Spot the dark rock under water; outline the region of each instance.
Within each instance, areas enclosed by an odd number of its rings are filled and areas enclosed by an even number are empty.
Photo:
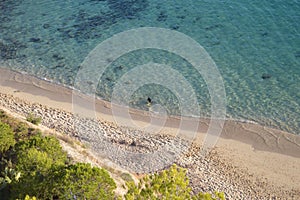
[[[39,38],[31,38],[30,37],[29,42],[37,43],[43,41]]]
[[[5,60],[10,59],[15,59],[16,57],[16,51],[17,51],[15,47],[12,45],[7,45],[0,42],[0,57]]]
[[[111,26],[115,24],[122,19],[134,19],[138,17],[140,12],[145,10],[148,6],[148,2],[144,0],[105,0],[109,8],[109,11],[101,12],[97,15],[90,16],[89,13],[84,10],[80,10],[75,17],[75,23],[71,26],[67,27],[63,27],[57,28],[57,31],[61,32],[63,38],[75,38],[78,42],[83,41],[87,39],[92,39],[96,38],[101,37],[101,31],[99,30],[107,29]],[[97,0],[91,0],[94,2],[104,2],[104,0],[95,1]],[[67,21],[66,24],[70,24]]]
[[[13,59],[15,59],[19,57],[17,53],[18,50],[22,49],[27,48],[27,46],[23,44],[18,41],[8,42],[0,41],[0,58],[4,60]],[[23,56],[24,58],[24,55]]]
[[[270,74],[262,74],[261,78],[264,79],[268,79],[272,77]]]

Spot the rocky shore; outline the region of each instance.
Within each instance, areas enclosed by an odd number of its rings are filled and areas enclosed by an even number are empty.
[[[203,157],[200,153],[200,147],[182,139],[168,135],[153,135],[126,127],[120,127],[110,122],[99,120],[85,118],[81,118],[63,110],[51,108],[44,105],[25,101],[7,94],[0,93],[0,108],[3,107],[15,113],[25,116],[31,113],[42,118],[42,124],[47,127],[68,135],[73,137],[84,143],[100,158],[105,157],[122,167],[134,173],[139,174],[148,173],[166,168],[173,163],[177,164],[188,169],[188,175],[194,192],[203,192],[224,191],[228,199],[300,199],[300,188],[291,190],[272,185],[267,179],[250,174],[246,171],[235,166],[222,157],[218,147],[212,150],[207,156]]]

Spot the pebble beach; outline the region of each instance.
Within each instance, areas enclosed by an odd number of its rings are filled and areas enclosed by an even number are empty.
[[[164,133],[152,135],[143,131],[124,126],[119,126],[108,118],[105,113],[99,113],[97,120],[79,117],[73,114],[66,99],[62,100],[63,95],[67,96],[71,93],[66,87],[63,92],[56,88],[61,87],[23,74],[6,70],[1,70],[0,87],[0,108],[25,116],[31,113],[42,118],[42,125],[72,137],[82,142],[100,159],[104,156],[123,168],[128,170],[137,175],[158,171],[167,167],[173,163],[188,169],[188,176],[194,192],[204,192],[223,191],[228,199],[300,199],[300,188],[298,184],[300,180],[299,172],[300,168],[300,149],[299,136],[277,131],[273,132],[278,140],[276,146],[272,145],[272,139],[264,138],[268,147],[254,148],[251,142],[241,142],[246,138],[233,139],[239,130],[238,126],[252,127],[252,131],[259,130],[261,126],[237,123],[235,127],[231,125],[224,130],[231,130],[233,137],[229,137],[229,132],[220,138],[216,146],[205,156],[200,154],[201,144],[196,140],[191,142],[173,135]],[[144,165],[137,164],[136,155],[149,155],[149,162]],[[287,148],[283,153],[274,147],[281,149]],[[291,141],[289,147],[284,141]],[[50,87],[43,87],[46,85],[53,85]],[[261,130],[273,130],[265,128]],[[45,93],[40,93],[41,89]]]

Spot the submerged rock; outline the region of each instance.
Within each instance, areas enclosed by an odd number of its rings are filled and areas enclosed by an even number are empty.
[[[29,42],[35,42],[33,43],[41,42],[41,39],[39,38],[31,38],[30,37]]]
[[[143,11],[147,8],[149,4],[148,1],[142,0],[107,0],[108,6],[115,15],[122,18],[133,19],[138,16],[139,12]]]
[[[179,29],[179,25],[175,24],[177,25],[172,25],[171,28],[173,30],[178,30]]]
[[[9,59],[13,59],[17,58],[17,47],[16,49],[15,45],[11,44],[12,45],[2,43],[1,41],[0,43],[0,58],[4,59],[5,60]]]
[[[43,23],[43,28],[46,29],[48,29],[50,26],[50,24],[46,24],[48,23],[44,24]]]
[[[165,11],[161,11],[157,18],[157,21],[162,22],[166,21],[168,17],[168,16]]]
[[[268,79],[272,77],[270,74],[262,74],[261,78],[264,79]]]
[[[53,54],[53,56],[52,57],[57,61],[65,59],[63,58],[65,57],[58,55],[60,54]]]

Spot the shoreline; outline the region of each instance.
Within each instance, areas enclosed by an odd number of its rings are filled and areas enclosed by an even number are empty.
[[[300,181],[300,136],[288,133],[256,124],[227,120],[222,133],[215,147],[216,154],[209,159],[219,164],[217,171],[225,170],[229,177],[243,174],[248,177],[244,178],[239,177],[242,182],[246,180],[253,184],[254,191],[261,190],[266,187],[265,192],[276,195],[287,195],[292,198],[300,198],[300,189],[298,185]],[[28,110],[33,109],[33,111],[40,109],[41,114],[47,115],[47,110],[55,109],[56,111],[66,115],[65,120],[72,111],[72,90],[56,84],[28,75],[0,68],[0,107],[5,107],[12,112],[24,112],[21,105],[28,105]],[[111,111],[110,103],[105,101],[97,100],[96,102],[97,118],[112,129],[119,130],[115,125],[111,125],[114,121]],[[186,165],[188,169],[198,167],[197,173],[204,172],[200,170],[202,163],[208,160],[201,160],[194,151],[194,155],[190,155],[193,161],[191,167],[185,156],[179,159],[182,165]],[[172,136],[178,127],[179,118],[172,118],[167,120],[166,125],[159,134]],[[200,125],[197,137],[193,143],[199,146],[202,144],[209,121],[205,119],[199,121]],[[143,126],[149,121],[149,117],[145,111],[130,110],[132,116],[137,122]],[[194,186],[203,185],[201,189],[205,188],[201,181],[193,173]],[[130,141],[132,136],[121,133],[119,139]],[[257,184],[261,184],[262,180],[267,180],[264,187],[260,190]],[[56,129],[56,123],[62,119],[58,117],[57,121],[51,122],[54,127],[48,127]],[[229,166],[233,166],[234,170],[222,169],[222,166]],[[225,180],[226,184],[221,184],[220,189],[224,189],[227,183]],[[130,144],[126,144],[121,147],[130,148]],[[49,120],[54,117],[50,115],[45,119]],[[234,186],[240,189],[247,186]],[[240,180],[229,180],[238,183]],[[108,138],[113,138],[118,136],[114,135]],[[212,189],[219,189],[216,185]],[[156,142],[160,140],[164,138],[159,138]],[[279,191],[274,193],[274,189]],[[229,196],[233,198],[235,194]],[[155,138],[156,134],[151,136]]]
[[[52,86],[62,88],[66,91],[70,90],[71,91],[75,90],[75,88],[71,86],[67,85],[54,81],[50,79],[45,78],[41,78],[27,73],[28,72],[22,72],[11,69],[10,69],[3,67],[0,66],[0,73],[18,75],[26,77],[31,77],[28,79],[33,80],[35,80],[39,82],[44,82],[44,84],[48,86]],[[228,118],[224,119],[227,121],[231,121],[241,123],[254,124],[264,126],[258,123],[260,122],[246,119],[239,118],[241,119],[235,118]],[[95,96],[96,100],[97,101],[102,102],[107,105],[108,104],[112,103],[111,102],[104,100],[99,97]],[[136,112],[139,112],[144,114],[148,112],[148,111],[136,109],[134,108],[129,108]],[[171,118],[177,119],[180,117],[175,115],[170,115]],[[210,119],[210,117],[201,117],[201,119],[206,120]],[[93,98],[92,94],[91,96],[84,94],[85,96],[89,98]],[[191,118],[197,118],[197,116],[193,117]],[[268,128],[272,128],[275,129],[277,128],[270,127]],[[57,100],[59,101],[63,100],[61,99]],[[278,130],[280,130],[281,129],[276,129]],[[79,92],[81,91],[76,91]],[[290,133],[293,134],[295,133]],[[0,80],[1,82],[1,78]]]
[[[74,105],[72,105],[72,89],[63,85],[54,83],[37,77],[0,67],[0,91],[30,102],[40,103],[42,102],[52,108],[60,109],[69,112],[74,112]],[[300,148],[300,135],[298,135],[269,127],[260,125],[261,124],[255,122],[244,120],[225,119],[224,129],[220,136],[223,138],[237,140],[244,143],[252,145],[253,148],[257,150],[275,152],[300,158],[300,154],[295,154],[294,150]],[[97,113],[97,117],[106,121],[115,123],[115,120],[112,116],[111,103],[97,98],[95,101],[95,109]],[[150,115],[148,111],[134,109],[130,109],[130,114],[134,121],[141,127],[146,126],[150,121]],[[78,106],[79,111],[85,112],[88,117],[95,114],[88,109],[90,108],[85,108],[84,104],[89,103],[94,100],[88,96],[80,94],[80,100],[83,105]],[[200,124],[198,128],[198,133],[202,134],[206,132],[211,119],[203,118],[199,120],[195,118],[189,118],[186,120],[196,121]],[[180,116],[170,116],[164,125],[169,129],[174,129],[178,128],[181,119]],[[126,126],[132,122],[125,120],[120,122]],[[269,135],[266,142],[265,136],[258,132],[263,132]],[[296,149],[285,149],[289,145],[293,145]],[[194,138],[198,142],[203,139],[203,135],[199,138]],[[281,140],[281,147],[276,141]],[[269,142],[269,147],[262,144]],[[251,140],[255,140],[255,142],[251,142]]]

